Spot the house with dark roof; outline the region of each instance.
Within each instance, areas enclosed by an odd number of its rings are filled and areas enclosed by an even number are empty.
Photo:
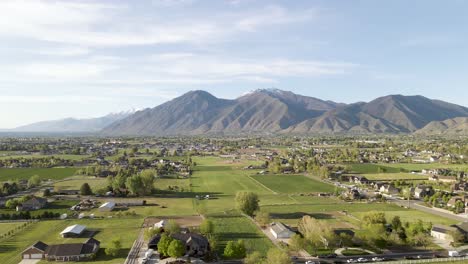
[[[45,207],[47,203],[47,199],[38,197],[32,197],[32,198],[22,203],[20,207],[19,205],[17,208],[17,211],[26,211],[37,210],[41,209]]]
[[[425,197],[426,196],[431,196],[434,194],[434,190],[433,190],[432,186],[419,185],[415,188],[414,193],[414,197],[418,199],[421,199]]]
[[[207,238],[199,234],[193,233],[178,233],[176,234],[171,234],[170,237],[177,240],[181,241],[185,246],[185,254],[194,257],[202,257],[210,252],[210,247],[209,242]],[[157,250],[157,246],[161,238],[161,234],[157,234],[150,239],[148,243],[148,248],[152,249]]]
[[[98,251],[100,247],[100,242],[93,238],[91,238],[83,243],[72,243],[66,244],[48,245],[40,241],[37,242],[26,250],[22,252],[23,259],[45,259],[49,261],[80,261],[93,259]]]
[[[438,239],[450,242],[453,242],[454,239],[453,238],[452,233],[456,231],[457,230],[455,227],[442,225],[434,224],[431,230],[431,236]]]
[[[64,244],[52,245],[48,247],[46,251],[45,258],[50,261],[79,261],[93,259],[98,251],[100,247],[100,242],[94,238],[90,238],[84,243],[76,243]]]
[[[22,252],[22,258],[25,259],[41,259],[45,258],[45,253],[47,249],[48,245],[40,241],[37,241],[37,242]]]

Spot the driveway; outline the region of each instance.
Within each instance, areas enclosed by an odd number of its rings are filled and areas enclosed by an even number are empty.
[[[39,262],[41,260],[39,259],[24,259],[18,264],[35,264]]]

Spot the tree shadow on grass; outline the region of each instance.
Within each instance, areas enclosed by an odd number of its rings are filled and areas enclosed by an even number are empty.
[[[293,213],[271,213],[270,216],[271,218],[276,219],[299,219],[307,215],[312,217],[316,219],[333,219],[333,216],[328,214],[318,213],[309,213],[299,212],[295,212]]]

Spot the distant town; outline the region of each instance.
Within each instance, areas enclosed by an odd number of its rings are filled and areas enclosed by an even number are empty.
[[[0,137],[0,219],[1,263],[18,263],[24,260],[36,260],[41,262],[124,263],[332,263],[381,262],[416,263],[426,261],[464,261],[468,248],[468,204],[467,200],[468,146],[466,138],[404,135],[305,137],[167,137],[163,138],[99,137]]]

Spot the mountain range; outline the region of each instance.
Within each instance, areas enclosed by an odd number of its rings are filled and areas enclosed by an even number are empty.
[[[118,136],[129,135],[151,135],[155,136],[178,135],[198,135],[202,134],[215,135],[258,134],[310,134],[333,133],[411,133],[421,129],[433,121],[442,121],[459,117],[468,117],[468,108],[438,100],[434,100],[421,96],[390,95],[377,98],[369,102],[361,102],[349,104],[338,103],[300,95],[276,89],[259,89],[232,100],[218,98],[205,91],[192,91],[156,107],[142,110],[112,123],[100,132],[104,135]],[[447,122],[448,127],[453,123]]]
[[[12,129],[3,131],[10,132],[37,132],[60,133],[87,133],[98,132],[104,128],[117,121],[129,116],[136,111],[131,110],[126,112],[112,113],[102,117],[85,119],[71,118],[66,118],[57,120],[45,121],[38,122],[22,126]]]
[[[90,133],[111,136],[157,136],[180,135],[227,135],[250,134],[346,134],[406,133],[451,135],[456,134],[467,134],[468,124],[468,108],[463,106],[419,96],[390,95],[377,98],[369,102],[360,102],[347,104],[324,100],[277,89],[258,89],[234,99],[220,99],[205,91],[192,91],[153,108],[111,114],[98,118],[82,119],[70,118],[39,122],[15,128],[7,131],[13,132]]]

